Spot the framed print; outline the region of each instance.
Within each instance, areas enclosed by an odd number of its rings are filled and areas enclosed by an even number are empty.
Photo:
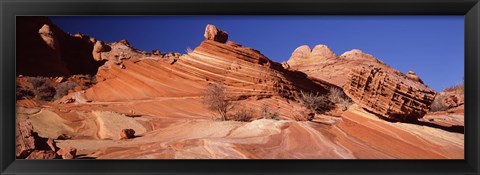
[[[246,1],[242,2],[202,1],[101,1],[97,2],[75,1],[2,1],[1,60],[1,153],[0,166],[2,174],[143,174],[210,174],[215,173],[252,174],[357,174],[385,173],[398,174],[477,174],[479,169],[478,122],[478,78],[479,8],[478,1],[384,1]]]

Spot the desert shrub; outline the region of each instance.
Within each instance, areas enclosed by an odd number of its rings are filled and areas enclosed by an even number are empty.
[[[261,108],[261,118],[266,119],[270,119],[279,120],[280,117],[279,116],[278,112],[274,111],[275,112],[270,111],[267,104],[263,104]]]
[[[53,100],[56,93],[56,91],[54,87],[48,86],[45,84],[37,88],[36,89],[36,98],[39,100],[49,101]]]
[[[40,87],[46,84],[46,83],[48,79],[49,78],[43,77],[38,76],[36,77],[29,77],[27,80],[28,82],[32,84],[33,88],[35,88],[35,89]]]
[[[226,93],[226,89],[222,83],[212,83],[207,86],[207,87],[203,92],[203,99],[202,101],[204,105],[206,105],[209,110],[216,112],[220,115],[223,121],[227,121],[227,114],[228,110],[232,107],[232,103],[230,99],[228,97]]]
[[[430,110],[432,112],[440,111],[444,111],[448,109],[448,106],[446,106],[445,101],[445,99],[446,97],[442,95],[437,95],[431,105]]]
[[[231,115],[230,120],[245,122],[248,122],[252,120],[254,116],[254,112],[253,109],[242,106],[243,107],[241,107],[235,111],[235,113]]]
[[[300,100],[302,101],[302,105],[313,112],[319,113],[328,108],[328,100],[326,96],[318,93],[319,92],[315,93],[300,91]]]
[[[16,93],[16,98],[17,100],[22,99],[31,99],[35,97],[35,93],[30,89],[22,88],[17,88]]]
[[[76,87],[77,85],[77,83],[73,82],[64,82],[60,84],[56,89],[56,93],[54,98],[57,99],[58,99],[68,94],[68,91]]]
[[[352,100],[346,96],[342,89],[335,87],[331,86],[329,90],[329,94],[328,97],[329,101],[340,106],[341,107],[343,111],[347,110],[349,106],[353,104]]]

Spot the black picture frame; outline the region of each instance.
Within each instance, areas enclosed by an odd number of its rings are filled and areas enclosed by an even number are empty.
[[[282,174],[436,174],[479,174],[480,170],[479,122],[478,109],[480,97],[478,93],[480,46],[480,4],[478,0],[276,0],[232,0],[228,1],[216,0],[195,1],[191,0],[138,0],[72,0],[68,1],[56,0],[20,0],[16,1],[8,0],[0,0],[0,7],[1,14],[0,49],[1,56],[0,63],[0,82],[1,86],[0,93],[0,126],[0,174]],[[465,19],[465,132],[465,160],[459,160],[15,160],[15,16],[24,16],[51,15],[464,15]]]

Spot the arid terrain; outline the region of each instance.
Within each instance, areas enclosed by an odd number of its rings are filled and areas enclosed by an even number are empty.
[[[228,40],[228,33],[212,25],[207,25],[204,31],[198,31],[198,36],[204,33],[205,39],[195,48],[184,53],[166,53],[156,50],[148,52],[137,49],[126,40],[110,43],[106,43],[81,33],[71,34],[64,32],[47,17],[17,17],[17,68],[17,117],[16,158],[27,159],[464,159],[464,108],[463,85],[454,85],[443,92],[438,92],[428,87],[414,72],[401,73],[373,56],[356,49],[338,55],[324,45],[297,47],[288,61],[281,63],[274,62],[259,51]],[[206,99],[210,87],[217,87],[214,98],[218,99],[220,93],[225,113]]]

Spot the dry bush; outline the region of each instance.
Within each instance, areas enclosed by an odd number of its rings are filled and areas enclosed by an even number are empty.
[[[38,100],[51,101],[53,100],[56,93],[56,91],[54,87],[48,86],[45,84],[37,88],[36,89],[36,97]]]
[[[230,120],[245,122],[247,122],[252,121],[252,120],[254,117],[254,110],[250,108],[245,108],[247,107],[243,106],[236,110],[236,111],[233,115],[232,113]]]
[[[227,121],[227,114],[228,110],[232,107],[232,103],[228,97],[226,93],[226,89],[222,83],[212,83],[214,84],[209,84],[205,90],[203,92],[203,99],[202,101],[204,105],[206,105],[209,110],[216,112],[220,115],[223,121]]]
[[[267,104],[263,104],[261,108],[261,118],[266,119],[270,119],[279,120],[280,118],[279,114],[277,113],[279,112],[273,111],[275,112],[270,111]]]
[[[46,84],[46,83],[48,79],[49,78],[43,77],[38,76],[36,77],[30,77],[26,80],[30,83],[31,83],[34,89],[38,88]]]
[[[446,106],[445,101],[445,99],[446,97],[442,95],[437,95],[431,105],[430,110],[431,112],[444,111],[448,109],[448,106]]]
[[[49,101],[53,100],[56,93],[56,89],[48,84],[48,78],[46,77],[42,77],[39,76],[35,77],[30,77],[26,80],[31,83],[33,87],[33,91],[35,94],[35,98],[39,100]]]
[[[56,89],[56,94],[54,98],[57,99],[58,99],[68,94],[68,91],[76,87],[77,85],[77,83],[73,82],[64,82],[60,84]]]
[[[328,108],[328,100],[326,96],[325,95],[321,95],[317,92],[318,93],[315,93],[300,91],[300,100],[302,101],[302,105],[313,112],[320,113],[324,110]]]
[[[17,88],[16,93],[16,98],[17,100],[24,99],[31,99],[35,97],[35,93],[30,89],[22,88]]]
[[[340,106],[341,107],[343,111],[347,110],[349,106],[353,104],[352,100],[348,97],[345,94],[341,88],[331,86],[329,90],[329,94],[328,97],[329,101]]]

